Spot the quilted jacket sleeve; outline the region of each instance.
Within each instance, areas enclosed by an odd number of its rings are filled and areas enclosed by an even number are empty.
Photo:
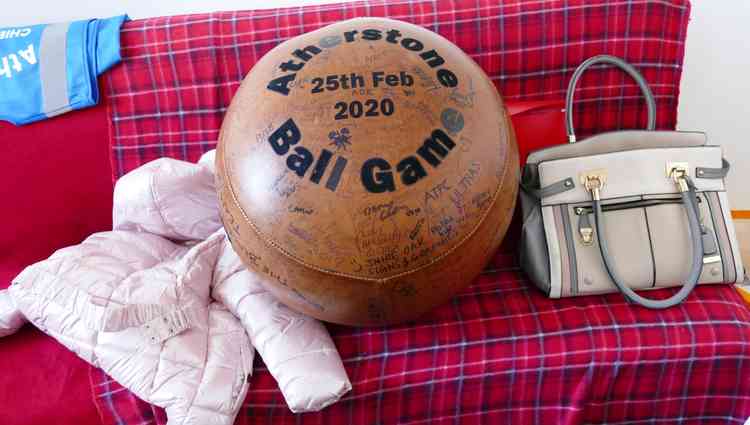
[[[163,236],[173,240],[212,240],[219,235],[223,241],[223,247],[214,267],[212,294],[214,299],[224,304],[241,322],[252,342],[277,381],[290,409],[295,412],[318,410],[338,400],[351,387],[339,355],[326,329],[320,322],[289,309],[264,290],[260,282],[261,275],[246,268],[232,249],[222,229],[214,186],[213,151],[209,151],[197,164],[165,158],[153,161],[124,176],[118,181],[115,191],[114,229],[145,231]]]
[[[218,260],[214,275],[213,298],[221,302],[240,319],[257,351],[276,380],[290,409],[295,413],[319,410],[335,402],[352,388],[338,352],[327,330],[321,322],[288,308],[263,288],[261,281],[265,276],[244,267],[226,238],[223,251]]]
[[[16,306],[8,291],[6,290],[0,290],[0,337],[6,336],[14,333],[24,325],[27,321],[21,312]]]
[[[98,367],[141,399],[164,408],[168,416],[168,425],[232,425],[248,390],[254,352],[243,326],[225,307],[210,299],[210,286],[217,258],[223,248],[223,233],[191,246],[178,245],[161,237],[142,232],[114,231],[95,234],[80,244],[59,250],[48,259],[28,267],[14,279],[15,284],[7,291],[15,306],[36,326],[88,362]],[[0,295],[0,303],[6,302],[4,290]]]
[[[222,226],[219,216],[217,195],[214,186],[213,161],[213,150],[205,155],[198,164],[167,158],[161,158],[150,162],[130,172],[118,180],[114,192],[113,224],[114,230],[144,231],[178,241],[193,240],[204,240]]]

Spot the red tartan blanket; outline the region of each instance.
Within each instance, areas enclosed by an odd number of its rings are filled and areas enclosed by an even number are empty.
[[[744,423],[750,412],[750,312],[731,286],[700,287],[680,307],[658,312],[630,306],[618,295],[549,300],[529,284],[514,264],[514,237],[510,236],[485,274],[451,301],[416,322],[383,328],[330,327],[354,387],[341,401],[319,413],[294,415],[287,409],[276,384],[258,360],[251,388],[237,423],[386,424],[479,423]],[[223,114],[244,75],[263,54],[283,40],[337,21],[358,16],[387,16],[424,26],[454,41],[481,65],[506,99],[561,99],[574,68],[586,58],[603,52],[622,56],[641,69],[656,95],[658,128],[674,129],[686,30],[690,11],[688,0],[570,1],[519,0],[504,2],[457,0],[453,1],[372,1],[333,5],[147,19],[126,23],[123,30],[123,63],[107,75],[106,88],[111,121],[112,162],[115,178],[143,163],[162,156],[193,160],[215,145]],[[618,71],[589,72],[582,82],[576,106],[576,126],[582,136],[610,129],[643,126],[645,111],[637,87]],[[165,423],[164,413],[140,401],[101,372],[91,368],[97,402],[106,424]]]

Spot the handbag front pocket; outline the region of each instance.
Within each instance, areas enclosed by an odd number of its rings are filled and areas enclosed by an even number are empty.
[[[689,234],[685,232],[687,220],[680,196],[675,195],[645,195],[606,203],[601,207],[606,218],[605,229],[609,242],[609,250],[620,266],[618,273],[636,289],[644,289],[677,286],[686,278],[691,257]],[[590,202],[567,206],[573,240],[577,278],[571,281],[570,295],[603,293],[616,291],[602,260],[594,230],[594,218]],[[696,198],[699,211],[705,250],[704,254],[705,264],[699,283],[719,283],[723,281],[722,257],[714,228],[714,219],[705,193],[699,193]]]
[[[603,209],[606,216],[605,231],[609,236],[610,243],[609,250],[619,263],[628,266],[619,271],[628,282],[632,282],[634,288],[641,289],[653,286],[654,278],[654,260],[651,250],[651,242],[647,224],[647,216],[641,199],[634,198],[606,204]],[[572,237],[568,241],[568,246],[572,245],[575,258],[576,278],[571,280],[570,294],[562,295],[580,295],[612,292],[616,290],[602,260],[597,239],[593,233],[594,221],[590,203],[573,204],[566,208]]]

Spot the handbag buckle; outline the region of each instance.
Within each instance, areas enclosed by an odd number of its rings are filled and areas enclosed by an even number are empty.
[[[602,169],[600,170],[595,170],[583,173],[579,176],[581,184],[585,187],[586,190],[592,193],[592,198],[595,200],[600,200],[600,191],[603,187],[606,182],[607,176],[607,171]]]
[[[589,227],[585,227],[587,228],[583,228],[579,229],[579,233],[581,237],[581,242],[583,246],[589,246],[593,245],[593,228]]]
[[[713,255],[711,256],[707,256],[703,257],[703,264],[710,264],[714,263],[721,262],[721,256],[719,255]]]
[[[666,173],[668,178],[672,178],[677,185],[679,192],[686,192],[689,190],[687,180],[688,175],[689,177],[689,164],[685,162],[668,162],[666,165]]]

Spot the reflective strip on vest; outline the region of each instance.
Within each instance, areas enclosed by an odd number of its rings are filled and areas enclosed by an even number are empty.
[[[39,56],[39,69],[42,92],[42,110],[49,118],[71,110],[68,93],[67,50],[67,34],[71,23],[62,23],[60,24],[50,24],[44,28],[40,39]]]

